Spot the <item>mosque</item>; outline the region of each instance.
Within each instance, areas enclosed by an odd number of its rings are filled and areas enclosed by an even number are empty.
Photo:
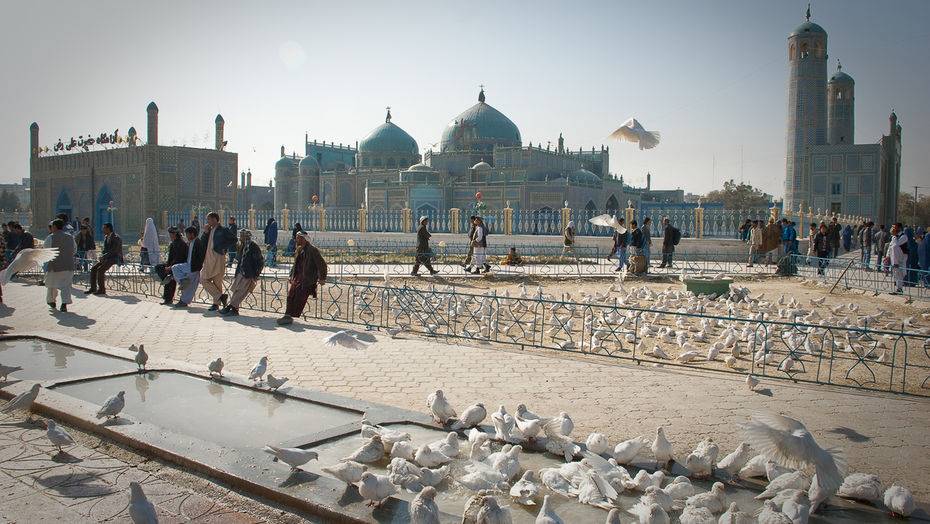
[[[810,21],[810,11],[808,7],[807,19],[788,36],[789,87],[788,100],[787,153],[784,207],[793,211],[813,209],[830,214],[858,215],[871,218],[877,224],[889,224],[895,221],[900,187],[901,153],[901,127],[893,110],[889,118],[889,132],[874,143],[855,144],[854,126],[855,82],[837,61],[837,70],[827,81],[827,32],[819,25]]]
[[[303,209],[316,200],[326,208],[357,209],[364,205],[371,211],[410,208],[417,215],[446,212],[449,208],[471,209],[475,202],[475,194],[480,191],[489,210],[511,208],[531,211],[560,209],[567,204],[574,209],[610,212],[627,207],[629,200],[637,207],[648,188],[632,188],[609,172],[609,147],[569,150],[560,134],[556,146],[523,144],[520,131],[514,122],[487,102],[482,87],[477,103],[453,118],[442,133],[438,151],[428,150],[421,156],[417,141],[394,122],[389,108],[384,121],[354,146],[306,140],[304,156],[287,155],[283,147],[275,168],[275,208]]]

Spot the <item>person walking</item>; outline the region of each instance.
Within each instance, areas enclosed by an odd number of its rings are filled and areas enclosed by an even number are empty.
[[[236,220],[234,216],[230,215],[228,218],[227,228],[233,237],[238,237],[238,226]],[[237,256],[237,251],[234,249],[230,249],[228,253],[228,260],[226,266],[227,268],[231,268]]]
[[[813,242],[816,255],[818,258],[818,267],[817,274],[823,275],[831,257],[833,246],[829,236],[829,230],[826,224],[821,222],[818,232],[814,237]]]
[[[220,303],[224,308],[227,304],[228,296],[224,291],[225,262],[227,250],[235,247],[236,238],[230,234],[228,229],[219,224],[219,215],[215,212],[210,212],[207,216],[207,223],[201,236],[206,242],[207,247],[202,268],[200,272],[200,282],[203,289],[209,293],[212,298],[212,304],[208,311],[216,311],[220,310]]]
[[[439,272],[434,270],[431,263],[432,252],[429,245],[429,239],[432,237],[428,230],[429,217],[425,216],[421,216],[419,220],[419,225],[417,231],[417,241],[415,258],[412,271],[410,276],[418,276],[418,271],[421,264],[428,270],[431,275],[435,275]]]
[[[847,253],[851,250],[852,244],[853,231],[850,225],[848,224],[843,227],[841,234],[843,249]]]
[[[876,269],[880,271],[885,271],[884,259],[886,255],[888,243],[891,235],[886,230],[885,224],[881,224],[876,232],[874,233],[872,242],[876,252]]]
[[[474,246],[472,240],[475,233],[475,221],[478,217],[474,215],[469,217],[469,227],[467,252],[464,260],[461,266],[466,273],[471,273],[473,260]]]
[[[198,236],[198,230],[193,226],[188,226],[185,230],[185,235],[187,242],[187,251],[185,261],[170,266],[172,276],[181,290],[179,301],[173,306],[180,308],[187,307],[193,300],[200,281],[200,275],[207,249],[207,244],[203,237]]]
[[[56,301],[60,291],[61,297],[60,311],[67,312],[67,305],[73,303],[71,294],[76,246],[73,236],[64,231],[65,223],[57,218],[51,222],[52,232],[46,242],[46,247],[58,249],[58,256],[47,264],[47,271],[44,280],[47,291],[46,296],[47,303],[53,312],[56,308]]]
[[[115,232],[111,223],[105,223],[103,226],[104,239],[103,250],[100,255],[98,261],[91,267],[90,284],[87,294],[102,295],[106,295],[105,280],[105,274],[107,270],[115,264],[123,264],[122,245],[122,238]]]
[[[749,258],[748,267],[753,267],[755,263],[759,258],[763,250],[764,243],[763,240],[764,234],[759,220],[753,220],[749,236]]]
[[[155,266],[155,274],[162,280],[163,286],[163,305],[172,305],[177,285],[177,283],[171,274],[171,267],[177,264],[181,264],[187,261],[188,251],[188,246],[182,237],[181,233],[176,227],[171,227],[168,231],[170,242],[168,248],[168,252],[166,262]]]
[[[873,240],[874,237],[873,232],[874,222],[868,221],[864,223],[864,224],[859,233],[859,239],[861,263],[866,270],[870,269],[870,264],[872,252]]]
[[[94,237],[89,225],[82,223],[79,228],[78,234],[76,240],[78,262],[82,272],[87,272],[91,255],[95,258],[96,248]]]
[[[316,298],[318,285],[324,285],[327,274],[327,265],[318,249],[310,243],[309,235],[303,232],[297,235],[294,261],[289,276],[289,285],[284,316],[277,320],[277,325],[287,325],[292,323],[294,318],[301,316],[309,297]]]
[[[774,259],[779,258],[779,254],[782,243],[782,233],[781,228],[774,218],[769,218],[768,222],[763,229],[763,251],[766,256],[766,264],[772,264]]]
[[[574,256],[575,229],[573,220],[569,220],[566,226],[563,230],[563,249],[562,254],[563,258],[565,255],[570,253]]]
[[[263,231],[264,242],[266,249],[266,266],[272,268],[276,267],[276,253],[277,249],[278,227],[275,219],[271,216],[267,221]]]
[[[652,241],[651,238],[651,224],[652,222],[650,217],[644,217],[641,228],[643,237],[642,246],[642,254],[644,258],[644,263],[645,273],[648,273],[650,265],[650,258]]]
[[[662,262],[659,268],[673,268],[673,256],[675,247],[680,240],[680,231],[676,228],[672,226],[668,217],[664,217],[662,220],[664,230],[663,233]]]
[[[834,216],[831,221],[831,223],[828,228],[828,238],[830,242],[832,257],[834,258],[838,256],[839,252],[841,232],[841,227],[838,223],[837,218]]]
[[[797,233],[794,226],[794,223],[783,217],[782,222],[782,232],[781,236],[783,252],[784,255],[789,255],[796,252],[795,247],[797,240]]]
[[[887,255],[888,263],[891,269],[895,290],[892,294],[902,294],[905,282],[907,261],[908,253],[906,253],[908,241],[903,229],[903,225],[899,222],[894,224],[891,229]]]
[[[263,268],[264,260],[259,245],[252,240],[252,233],[247,229],[240,229],[238,247],[233,253],[237,263],[234,279],[229,291],[229,302],[221,312],[222,316],[237,316],[239,312],[239,307],[246,297],[253,291],[257,284]]]
[[[905,282],[907,286],[914,286],[917,282],[919,266],[918,247],[916,239],[914,226],[908,225],[904,230],[904,235],[907,241],[906,260]]]
[[[617,226],[613,234],[613,243],[612,254],[616,254],[618,264],[614,271],[620,272],[628,265],[629,232],[625,226],[625,219],[620,217],[617,221]]]
[[[491,266],[486,261],[487,237],[487,227],[481,217],[476,216],[473,222],[475,227],[471,242],[473,247],[473,256],[475,268],[472,274],[480,274],[482,268],[484,268],[486,273],[490,271]]]

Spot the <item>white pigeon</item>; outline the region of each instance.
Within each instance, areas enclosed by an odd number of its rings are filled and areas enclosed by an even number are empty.
[[[392,339],[396,339],[403,331],[403,328],[399,327],[395,328],[391,328],[387,329],[387,333],[389,334]]]
[[[224,367],[224,363],[222,358],[218,358],[212,361],[208,365],[208,370],[211,376],[214,375],[222,376],[222,372]]]
[[[423,486],[419,476],[420,472],[419,467],[402,458],[393,458],[387,468],[389,480],[395,485],[404,489],[412,493],[416,493],[422,490]]]
[[[683,363],[687,363],[697,358],[701,355],[699,351],[695,350],[689,350],[682,353],[677,357],[676,361]],[[690,344],[686,343],[685,346],[690,346]]]
[[[487,411],[482,403],[477,403],[465,409],[462,414],[456,422],[451,425],[452,429],[459,430],[472,428],[477,426],[487,417]]]
[[[759,383],[759,379],[758,379],[750,373],[751,374],[747,374],[746,379],[745,381],[747,386],[751,391],[755,389],[758,385]]]
[[[133,481],[129,483],[130,491],[128,511],[131,521],[135,524],[157,524],[158,520],[154,505],[147,498],[138,482]]]
[[[732,452],[719,461],[716,466],[718,470],[722,470],[732,476],[736,476],[739,472],[746,464],[752,456],[752,450],[748,443],[742,441],[737,448]]]
[[[413,462],[415,458],[416,447],[411,442],[405,441],[398,441],[400,442],[395,442],[391,448],[390,454],[390,458],[396,458],[398,457],[406,459]]]
[[[810,488],[812,480],[799,471],[785,473],[774,479],[769,483],[764,491],[755,497],[757,500],[761,500],[773,497],[780,492],[787,489],[794,489],[806,491]]]
[[[514,483],[509,492],[511,497],[519,504],[526,506],[531,506],[536,504],[535,500],[538,496],[540,492],[540,488],[538,481],[537,473],[533,470],[527,470],[519,480]]]
[[[3,381],[7,381],[9,374],[18,371],[22,370],[24,368],[17,366],[7,366],[0,363],[0,375]]]
[[[382,441],[380,435],[376,434],[370,437],[365,443],[348,456],[343,458],[343,460],[350,460],[361,463],[371,463],[376,462],[382,459],[385,453],[385,449]]]
[[[749,460],[739,471],[737,475],[740,478],[747,479],[761,477],[766,477],[766,465],[768,461],[765,455],[761,455],[752,456]]]
[[[321,471],[328,473],[334,477],[345,482],[349,485],[353,484],[361,480],[361,475],[368,470],[368,466],[354,461],[344,460],[330,466],[322,467]]]
[[[668,466],[673,460],[673,452],[671,444],[666,437],[662,427],[658,427],[656,431],[656,436],[651,446],[651,449],[655,457],[658,464],[663,467]]]
[[[251,371],[248,378],[261,384],[264,374],[266,373],[268,360],[267,355],[260,358],[258,363]]]
[[[488,433],[478,432],[474,440],[470,441],[471,447],[469,453],[469,459],[476,462],[480,462],[486,460],[491,453],[490,438]]]
[[[424,444],[417,449],[414,457],[417,464],[424,467],[433,468],[438,467],[451,461],[451,458],[438,451],[431,448],[428,444]]]
[[[428,396],[427,403],[434,421],[440,424],[449,424],[451,420],[456,419],[457,414],[445,397],[442,390],[437,390],[432,394]]]
[[[586,448],[593,453],[600,455],[605,453],[610,449],[608,437],[602,433],[594,432],[589,435],[586,441]]]
[[[427,486],[418,493],[410,503],[409,507],[410,515],[410,524],[440,524],[440,513],[437,505],[435,501],[436,491],[434,487]]]
[[[873,503],[882,499],[882,491],[880,479],[877,475],[861,473],[852,473],[845,478],[836,495],[840,497],[854,500],[858,500]]]
[[[660,487],[665,478],[665,473],[661,470],[655,472],[651,474],[644,470],[639,470],[633,478],[624,482],[623,484],[625,488],[635,491],[643,491],[650,486],[655,486]]]
[[[519,404],[514,417],[517,428],[525,439],[533,439],[541,432],[546,421],[528,410],[524,404]]]
[[[448,477],[451,471],[449,464],[435,469],[423,467],[419,469],[420,482],[425,486],[436,486]]]
[[[495,430],[495,435],[494,439],[503,442],[510,442],[514,440],[511,435],[515,425],[515,419],[511,415],[507,413],[504,406],[500,404],[499,410],[491,414],[491,420]]]
[[[29,270],[29,269],[41,267],[42,264],[49,262],[57,258],[59,252],[57,248],[27,248],[20,251],[15,258],[0,275],[0,284],[5,285],[9,283],[11,279],[15,274]]]
[[[383,502],[392,495],[397,494],[397,488],[390,481],[388,476],[382,475],[378,475],[365,471],[361,477],[359,487],[359,493],[364,499],[369,501],[369,506],[373,505],[380,507]]]
[[[678,476],[662,489],[674,500],[685,500],[694,494],[694,487],[689,478],[684,476]]]
[[[377,425],[372,425],[367,418],[367,415],[363,415],[361,422],[361,437],[368,438],[376,434],[380,436],[385,449],[392,446],[396,443],[401,442],[409,442],[412,438],[410,433]]]
[[[98,419],[106,417],[116,418],[125,406],[125,392],[120,390],[117,394],[107,399],[100,409],[97,411],[96,416]]]
[[[279,378],[275,377],[271,374],[268,374],[267,379],[267,383],[270,390],[276,391],[286,383],[289,379],[286,377]]]
[[[544,430],[547,438],[545,446],[548,452],[558,456],[562,456],[567,463],[573,461],[574,456],[581,452],[581,448],[574,443],[571,439],[560,433],[560,426],[557,419],[552,419],[544,425]]]
[[[652,504],[648,506],[638,503],[637,503],[628,510],[629,512],[637,517],[640,524],[670,524],[670,519],[666,511],[661,508],[658,504]]]
[[[637,143],[640,150],[651,149],[657,146],[660,140],[660,133],[653,131],[647,131],[636,118],[630,118],[619,127],[619,128],[609,135],[609,138],[616,140]]]
[[[686,505],[681,514],[678,521],[681,524],[716,524],[716,520],[713,515],[713,513],[708,508]]]
[[[559,412],[559,414],[548,422],[547,422],[546,426],[552,425],[557,431],[559,434],[567,437],[571,434],[574,428],[574,424],[568,413],[564,412]]]
[[[458,434],[455,432],[449,432],[446,437],[428,444],[430,448],[435,450],[450,458],[456,458],[460,452],[460,442],[458,438]]]
[[[341,346],[352,349],[364,349],[370,345],[358,339],[356,334],[350,332],[345,330],[341,330],[327,337],[322,340],[323,343],[332,346],[340,345]]]
[[[507,482],[506,478],[503,474],[484,462],[472,462],[465,467],[467,473],[454,480],[459,484],[472,491],[489,490],[506,490]]]
[[[564,522],[558,515],[551,506],[549,500],[551,495],[545,495],[543,498],[543,502],[537,515],[535,520],[535,524],[564,524]],[[511,496],[513,496],[513,488],[511,491]]]
[[[715,482],[712,486],[710,491],[696,494],[686,499],[686,506],[700,507],[707,508],[711,513],[715,514],[723,512],[725,507],[725,488],[723,484],[719,482]]]
[[[613,451],[613,456],[617,463],[622,465],[626,464],[630,464],[645,446],[649,441],[642,436],[638,436],[620,443],[616,445]]]
[[[722,514],[718,520],[718,524],[756,524],[757,522],[756,518],[751,513],[742,512],[736,502],[731,502],[727,511]]]
[[[316,452],[299,448],[281,448],[270,445],[266,445],[262,450],[272,455],[278,460],[290,466],[292,470],[298,470],[300,466],[318,458],[318,454]]]
[[[645,505],[657,504],[668,512],[668,511],[672,511],[674,500],[670,494],[658,486],[649,486],[644,490],[644,494],[640,498],[640,502]]]
[[[512,524],[512,517],[509,507],[501,507],[495,496],[487,496],[483,499],[481,508],[478,512],[476,520],[477,524]]]
[[[59,452],[62,452],[62,446],[73,445],[75,444],[73,439],[64,428],[58,427],[54,420],[49,419],[45,421],[47,429],[46,435],[51,444],[58,448]]]
[[[615,489],[602,477],[594,471],[588,470],[582,474],[578,489],[578,499],[580,503],[589,505],[603,509],[608,510],[615,506],[619,495]]]
[[[617,508],[612,508],[609,512],[607,518],[605,522],[607,524],[621,524],[620,514],[620,510]]]
[[[510,450],[503,452],[491,462],[491,465],[505,476],[509,482],[518,476],[521,469],[519,459],[522,452],[522,446],[518,445],[514,445]]]
[[[785,416],[768,413],[755,413],[749,422],[743,425],[743,430],[752,448],[783,465],[795,468],[811,466],[815,469],[819,482],[820,488],[829,494],[835,493],[843,481],[843,476],[846,466],[845,462],[837,452],[819,447],[813,436],[801,422]]]
[[[138,367],[138,371],[144,371],[149,357],[148,356],[144,349],[144,344],[140,344],[134,360]]]
[[[790,499],[785,502],[782,506],[782,512],[791,520],[793,524],[807,524],[809,518],[810,506],[806,496],[803,492],[798,492]]]
[[[766,500],[763,505],[757,517],[758,524],[793,524],[791,519],[786,515],[780,511],[778,507],[770,500]]]
[[[694,451],[685,458],[684,466],[696,477],[705,478],[711,475],[719,453],[719,447],[710,438],[706,438],[699,442]]]
[[[17,411],[22,411],[31,412],[31,408],[38,395],[39,389],[41,388],[40,384],[36,383],[28,390],[18,395],[6,403],[0,410],[1,413],[8,414]]]
[[[885,491],[883,498],[884,505],[896,516],[905,517],[909,517],[916,509],[916,505],[912,494],[910,490],[904,487],[894,484]]]

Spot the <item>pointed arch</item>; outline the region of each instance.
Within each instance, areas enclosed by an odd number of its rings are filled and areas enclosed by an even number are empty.
[[[104,223],[109,222],[113,223],[115,229],[117,229],[117,214],[110,211],[110,202],[113,201],[113,195],[106,184],[99,189],[95,204],[96,206],[94,215],[95,221],[93,225],[98,239],[103,238],[103,232],[102,228]],[[113,207],[116,207],[115,202]]]
[[[608,199],[605,205],[605,208],[610,214],[615,212],[620,208],[618,200],[615,195],[612,194]]]
[[[55,207],[55,215],[62,213],[67,214],[69,218],[73,218],[73,206],[69,195],[67,189],[62,189],[58,195]]]

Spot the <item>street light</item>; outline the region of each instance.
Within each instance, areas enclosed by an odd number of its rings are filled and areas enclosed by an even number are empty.
[[[113,225],[113,229],[116,230],[115,224],[114,213],[119,209],[114,205],[114,201],[110,200],[108,204],[107,210],[110,218],[109,222]]]

